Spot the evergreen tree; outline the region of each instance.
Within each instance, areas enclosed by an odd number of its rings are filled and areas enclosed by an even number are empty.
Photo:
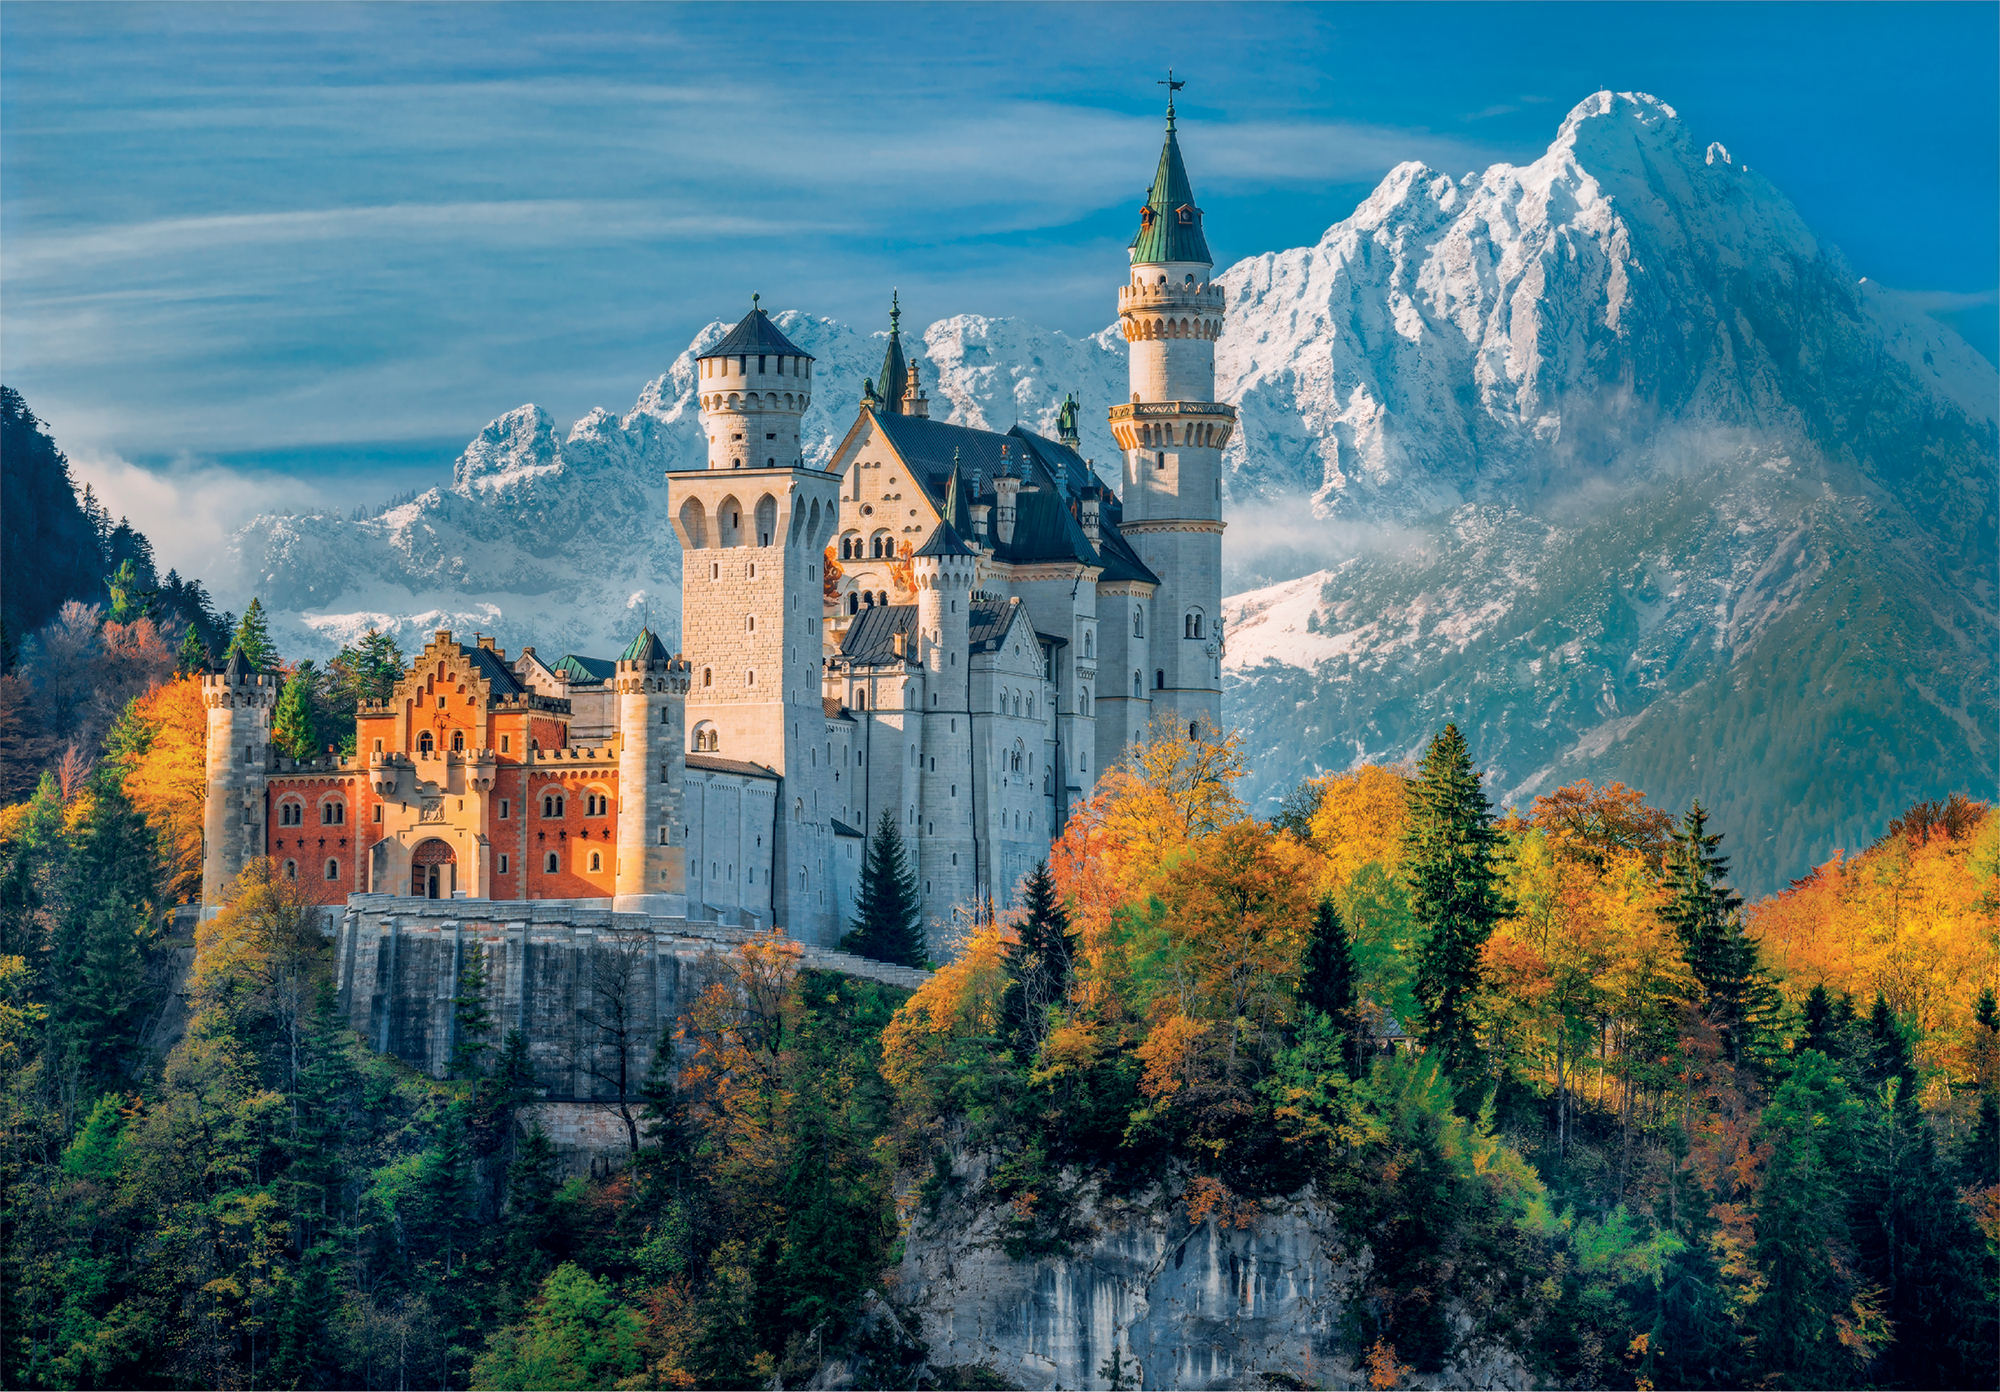
[[[315,757],[319,751],[319,737],[314,718],[312,692],[315,674],[309,662],[305,662],[287,679],[272,716],[272,742],[291,759],[303,760]]]
[[[278,663],[277,652],[269,636],[267,623],[260,598],[253,598],[237,626],[223,657],[224,662],[240,651],[252,669],[262,671],[276,670]]]
[[[1697,800],[1672,835],[1666,866],[1666,883],[1671,897],[1661,914],[1675,929],[1688,965],[1702,990],[1707,1014],[1723,1038],[1725,1051],[1734,1065],[1754,1059],[1757,1037],[1775,1004],[1775,995],[1759,968],[1755,944],[1746,936],[1740,914],[1743,899],[1726,885],[1730,861],[1717,850],[1723,834],[1706,832],[1707,813]]]
[[[885,808],[867,848],[857,900],[857,916],[840,942],[841,949],[871,959],[915,967],[923,966],[927,957],[915,876],[908,864],[894,812]]]
[[[156,842],[148,828],[110,777],[99,777],[83,843],[72,860],[62,888],[60,913],[51,944],[51,982],[60,1006],[52,1016],[71,1055],[90,1077],[113,1079],[127,1062],[149,1000],[143,948],[151,935],[156,888],[154,879]]]
[[[2000,1184],[2000,1097],[1990,1090],[1983,1093],[1980,1099],[1977,1122],[1967,1141],[1960,1163],[1961,1180],[1970,1188],[1984,1188]]]
[[[147,588],[133,560],[129,557],[121,561],[105,582],[112,603],[107,619],[120,623],[130,623],[151,612],[152,591]]]
[[[211,655],[203,642],[197,625],[189,623],[186,627],[176,655],[176,673],[182,675],[197,674],[207,669],[211,663]]]
[[[388,699],[407,668],[406,658],[392,638],[371,627],[355,644],[344,647],[329,663],[322,686],[319,710],[325,731],[339,731],[338,742],[343,756],[353,755],[354,721],[360,703]]]
[[[1478,1063],[1474,1002],[1481,982],[1481,952],[1497,921],[1510,911],[1494,864],[1498,835],[1492,827],[1492,813],[1463,736],[1449,723],[1428,748],[1410,792],[1410,814],[1404,849],[1412,912],[1419,935],[1414,991],[1420,1007],[1419,1035],[1428,1048],[1438,1051],[1450,1072],[1467,1072]]]
[[[1914,1107],[1918,1084],[1913,1057],[1900,1026],[1883,993],[1877,991],[1869,1021],[1869,1052],[1865,1071],[1868,1085],[1878,1090],[1894,1079],[1898,1086],[1898,1106]]]
[[[457,987],[453,999],[453,1032],[450,1067],[451,1076],[458,1079],[479,1078],[482,1074],[481,1057],[493,1048],[487,1039],[493,1029],[493,1020],[485,1002],[487,982],[482,947],[475,941],[462,945]]]
[[[1298,999],[1300,1007],[1323,1014],[1346,1038],[1342,1049],[1350,1078],[1358,1078],[1361,1072],[1362,1044],[1358,1012],[1356,969],[1347,932],[1331,897],[1322,897],[1316,910],[1313,927],[1304,953]]]
[[[1047,861],[1041,861],[1025,882],[1024,915],[1016,942],[1009,944],[1003,957],[1008,984],[1002,998],[1003,1031],[1019,1065],[1026,1067],[1040,1046],[1048,1010],[1066,1002],[1072,979],[1076,942]]]

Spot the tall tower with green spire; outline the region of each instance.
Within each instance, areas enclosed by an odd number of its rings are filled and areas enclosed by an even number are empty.
[[[1155,715],[1220,727],[1221,706],[1221,454],[1235,426],[1235,409],[1214,398],[1214,345],[1223,323],[1224,292],[1208,279],[1213,263],[1179,145],[1173,92],[1181,86],[1169,74],[1165,140],[1130,250],[1130,274],[1119,292],[1120,325],[1129,345],[1129,400],[1110,409],[1110,422],[1126,464],[1120,532],[1162,583],[1154,596],[1153,672],[1148,691]]]

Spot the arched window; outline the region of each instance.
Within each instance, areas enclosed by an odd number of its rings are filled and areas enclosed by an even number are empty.
[[[326,881],[336,881],[339,877],[339,868],[338,861],[330,858],[326,861],[324,875]]]
[[[1165,685],[1163,669],[1156,669],[1154,686],[1156,690],[1164,690]]]
[[[871,556],[876,559],[880,559],[882,555],[883,536],[879,534],[871,539]]]
[[[429,757],[434,752],[434,739],[431,731],[425,730],[419,733],[418,742],[418,750],[424,757]]]
[[[868,707],[868,693],[864,690],[857,689],[855,696],[855,709],[865,711]]]
[[[859,612],[859,593],[851,590],[846,597],[846,611],[850,616]]]
[[[597,851],[591,851],[589,858],[589,869],[594,872],[602,870],[602,864],[601,853]]]
[[[1165,459],[1164,452],[1156,452],[1156,471],[1164,471],[1165,467]]]
[[[697,752],[715,752],[719,746],[718,730],[711,722],[702,721],[695,727],[692,737],[692,751]]]
[[[345,825],[345,805],[343,801],[335,800],[321,804],[321,820],[323,825]]]
[[[707,687],[712,686],[712,669],[704,667],[702,678],[702,686]]]
[[[287,878],[297,880],[297,862],[289,859],[284,862],[284,870]]]
[[[1086,630],[1084,637],[1084,654],[1086,658],[1094,657],[1094,631]]]
[[[542,814],[544,818],[555,819],[564,817],[565,797],[559,793],[547,793],[542,800]]]
[[[1133,617],[1133,636],[1138,637],[1144,637],[1144,612],[1142,607],[1135,607]]]
[[[463,730],[454,730],[451,739],[451,747],[453,752],[463,753],[465,748],[464,734]]]
[[[1142,693],[1142,678],[1141,673],[1135,670],[1133,677],[1133,694],[1135,698],[1139,698]]]
[[[1188,738],[1192,741],[1198,739],[1198,722],[1190,722]]]
[[[557,852],[548,852],[545,857],[545,872],[550,874],[557,873],[559,869],[559,858]]]
[[[1184,638],[1189,639],[1200,639],[1204,636],[1203,631],[1203,615],[1199,609],[1189,611],[1186,615],[1184,621]]]
[[[280,812],[279,825],[284,826],[302,825],[302,804],[288,801],[280,804]]]

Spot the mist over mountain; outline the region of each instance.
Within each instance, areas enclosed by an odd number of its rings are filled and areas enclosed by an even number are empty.
[[[1232,265],[1216,392],[1242,412],[1229,457],[1227,714],[1247,732],[1258,800],[1317,770],[1406,756],[1449,718],[1465,726],[1497,801],[1518,801],[1577,777],[1622,778],[1671,808],[1698,796],[1713,810],[1747,889],[1770,890],[1924,795],[1995,792],[1996,484],[2000,375],[1956,335],[1856,273],[1771,184],[1646,95],[1597,93],[1572,110],[1541,160],[1460,177],[1405,163],[1316,244]],[[644,615],[670,629],[678,613],[678,554],[665,511],[664,471],[701,465],[704,450],[693,400],[693,356],[727,329],[718,319],[621,415],[596,410],[565,432],[531,404],[495,420],[465,449],[450,483],[372,518],[260,517],[236,536],[244,592],[261,594],[287,651],[321,655],[366,627],[480,630],[548,651],[614,652]],[[1016,419],[1047,431],[1066,391],[1083,403],[1084,452],[1117,477],[1104,407],[1125,397],[1125,348],[1115,329],[1078,339],[1013,320],[961,315],[931,323],[918,356],[935,415],[1004,429]],[[819,361],[806,456],[829,458],[882,356],[883,336],[789,310],[777,322]],[[1107,317],[1121,269],[1106,268]]]

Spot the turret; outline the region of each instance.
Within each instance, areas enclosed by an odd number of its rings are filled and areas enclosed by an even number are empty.
[[[200,677],[207,716],[206,784],[202,897],[204,917],[221,908],[227,888],[251,860],[265,854],[265,784],[271,761],[270,726],[281,683],[278,674],[254,670],[238,650],[220,672],[206,672]]]
[[[813,357],[791,343],[756,304],[760,297],[753,295],[753,311],[713,348],[701,354],[697,363],[701,418],[708,440],[709,469],[796,467],[802,463],[800,421],[811,398]]]
[[[912,557],[922,664],[926,669],[917,859],[926,920],[945,917],[952,905],[971,900],[977,884],[977,852],[973,834],[976,812],[971,755],[972,724],[969,699],[969,619],[979,559],[946,519]],[[948,520],[957,510],[957,476],[954,472],[947,490],[945,515]]]
[[[619,722],[619,781],[614,911],[677,916],[686,914],[686,856],[681,814],[685,763],[685,711],[689,665],[667,652],[656,636],[644,628],[619,658],[614,678]]]

